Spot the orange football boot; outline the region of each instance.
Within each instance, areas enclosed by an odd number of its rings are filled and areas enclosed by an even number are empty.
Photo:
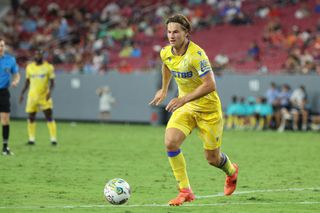
[[[226,179],[224,189],[224,194],[228,196],[232,194],[235,191],[237,182],[238,171],[239,169],[237,164],[233,163],[233,167],[234,166],[236,170],[234,174],[231,176],[226,176]]]
[[[195,199],[195,195],[193,194],[192,190],[188,188],[183,188],[185,189],[180,189],[179,192],[178,196],[175,198],[171,200],[170,200],[168,204],[171,206],[179,206],[183,204],[185,202],[190,202],[194,200]]]

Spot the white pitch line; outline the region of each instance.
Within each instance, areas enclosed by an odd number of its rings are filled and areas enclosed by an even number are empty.
[[[45,206],[41,205],[37,206],[0,206],[0,209],[57,209],[65,209],[88,208],[123,208],[146,207],[168,207],[168,204],[143,204],[139,205],[122,205],[118,206],[114,205],[74,205],[56,206],[58,205],[50,206]],[[302,201],[298,202],[285,201],[281,202],[240,202],[242,203],[235,202],[225,203],[203,204],[192,204],[188,203],[183,205],[185,207],[195,207],[214,206],[237,205],[320,205],[320,202],[316,201]],[[249,194],[262,193],[283,192],[290,191],[297,191],[316,190],[320,190],[319,186],[312,188],[298,188],[276,189],[257,190],[247,191],[242,191],[233,193],[233,195]],[[202,199],[216,197],[221,197],[225,196],[221,193],[217,193],[219,194],[212,195],[200,196],[196,196],[197,199]]]
[[[233,195],[249,194],[260,193],[266,193],[279,192],[294,191],[298,191],[315,190],[320,190],[320,188],[316,187],[312,187],[314,188],[296,188],[278,189],[269,189],[261,190],[243,191],[237,192],[237,191],[232,194]],[[220,193],[212,195],[196,196],[197,199],[211,198],[214,197],[221,197],[226,196],[222,193]]]

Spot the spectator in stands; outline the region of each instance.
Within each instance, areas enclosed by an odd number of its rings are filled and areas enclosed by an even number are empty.
[[[314,7],[314,11],[316,14],[320,14],[320,0],[316,0],[316,3]]]
[[[282,26],[279,20],[280,19],[273,19],[268,22],[264,30],[263,39],[270,47],[279,47],[282,43],[284,41],[284,37],[282,29]]]
[[[285,40],[287,48],[291,49],[297,45],[298,41],[299,38],[298,38],[300,31],[299,27],[295,25],[291,27],[291,32],[286,36],[286,40]]]
[[[227,66],[228,68],[229,62],[230,61],[228,56],[224,54],[217,54],[215,57],[213,63],[212,61],[212,66],[213,70],[217,76],[220,76],[224,70],[225,70]]]
[[[296,19],[303,19],[309,16],[310,16],[310,10],[307,4],[308,3],[302,2],[299,8],[296,10],[294,15]]]
[[[240,7],[242,5],[237,5],[236,2],[232,1],[228,1],[230,2],[226,2],[224,6],[223,5],[222,9],[220,13],[220,16],[223,17],[225,23],[230,23],[235,16],[241,12]]]
[[[270,10],[268,14],[268,17],[272,19],[276,19],[280,18],[281,14],[281,12],[278,5],[279,4],[273,3],[270,8]]]
[[[308,47],[311,43],[313,39],[313,35],[311,34],[313,34],[311,29],[307,29],[299,33],[299,39],[301,42],[301,46],[302,50],[304,50],[308,48]]]
[[[268,16],[270,12],[270,7],[266,5],[261,5],[263,6],[258,6],[256,10],[255,15],[261,18],[265,18],[268,17]]]
[[[231,25],[236,25],[234,26],[240,25],[244,25],[253,23],[252,22],[252,20],[246,15],[242,12],[237,13],[235,14],[230,22]]]
[[[315,72],[316,66],[313,55],[311,54],[309,50],[305,49],[303,54],[302,54],[300,58],[301,64],[301,73],[304,74],[309,74],[313,72]]]
[[[101,74],[105,73],[106,70],[104,70],[105,66],[104,65],[106,64],[106,60],[105,56],[101,51],[97,50],[94,54],[92,59],[92,63],[94,70],[95,70],[99,73]]]
[[[301,69],[301,63],[300,59],[301,55],[301,50],[299,48],[295,48],[290,52],[288,57],[285,62],[284,66],[287,73],[292,74],[299,73]]]
[[[243,59],[238,63],[245,63],[247,61],[253,61],[257,62],[258,67],[260,67],[261,57],[261,51],[259,46],[257,42],[258,41],[254,41],[252,42],[251,42],[248,51],[247,49],[247,53],[244,59]]]
[[[301,85],[301,86],[295,89],[292,94],[290,98],[292,108],[291,112],[293,116],[293,130],[298,130],[298,124],[300,116],[302,117],[302,130],[305,131],[307,130],[308,115],[309,115],[307,104],[307,95],[306,90],[304,85]]]
[[[276,125],[275,125],[279,132],[284,131],[286,124],[287,120],[291,118],[290,114],[289,113],[291,109],[290,96],[291,98],[291,89],[289,85],[287,84],[283,84],[281,88],[281,90],[278,96],[279,106],[274,109],[274,113]]]
[[[125,60],[121,60],[119,64],[118,69],[120,73],[130,73],[134,70],[133,69],[132,65]]]
[[[130,43],[126,43],[128,44],[125,44],[123,48],[120,50],[119,55],[120,58],[126,58],[130,57],[133,51],[133,48],[131,44]]]
[[[133,47],[130,57],[136,58],[140,58],[142,55],[142,51],[140,47],[135,43],[133,42],[132,48]]]

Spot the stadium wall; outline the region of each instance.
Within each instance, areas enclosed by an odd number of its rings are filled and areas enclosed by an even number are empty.
[[[99,98],[96,92],[96,88],[103,86],[107,86],[111,89],[112,95],[115,99],[115,103],[112,107],[110,121],[115,122],[125,122],[152,123],[157,124],[162,123],[166,120],[165,116],[164,107],[170,99],[177,94],[177,88],[174,83],[170,88],[168,97],[161,107],[150,107],[148,104],[161,84],[161,72],[151,72],[145,73],[137,72],[130,74],[122,74],[115,72],[110,72],[104,75],[58,74],[56,77],[56,86],[53,93],[54,105],[54,117],[61,120],[82,121],[80,120],[99,121]],[[276,75],[225,75],[216,79],[219,94],[224,108],[229,104],[232,96],[235,95],[244,97],[253,96],[255,97],[263,95],[272,81],[280,85],[286,83],[295,88],[302,84],[305,85],[309,96],[309,102],[312,107],[313,111],[320,111],[320,90],[319,88],[320,76],[298,76]],[[25,111],[25,103],[19,104],[19,96],[24,79],[17,89],[11,89],[12,118],[27,118]],[[43,114],[39,115],[37,116],[43,118]]]

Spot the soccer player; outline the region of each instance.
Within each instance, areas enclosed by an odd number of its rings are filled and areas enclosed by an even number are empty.
[[[13,154],[10,150],[8,146],[9,135],[10,125],[9,126],[10,120],[10,98],[9,87],[11,82],[11,86],[16,87],[20,80],[19,68],[14,57],[6,53],[5,52],[5,42],[3,38],[0,38],[0,113],[2,129],[3,146],[2,151],[3,155],[11,155]],[[11,74],[13,77],[12,82],[11,79]]]
[[[25,91],[30,87],[28,95],[26,107],[26,111],[28,114],[28,134],[29,138],[28,145],[35,145],[36,127],[35,118],[38,111],[40,108],[44,114],[46,119],[52,145],[57,145],[56,128],[56,124],[52,116],[53,100],[52,102],[51,94],[54,87],[54,77],[55,79],[54,69],[53,65],[43,60],[43,51],[39,49],[35,51],[34,62],[30,63],[26,68],[26,79],[25,84],[21,92],[20,99],[21,104],[23,100]]]
[[[185,202],[190,202],[196,198],[190,186],[186,168],[186,164],[183,153],[180,148],[185,139],[195,127],[199,128],[200,137],[203,142],[205,156],[209,164],[223,170],[226,174],[226,178],[224,190],[225,195],[231,195],[236,188],[238,172],[238,166],[230,161],[226,154],[222,153],[220,150],[222,140],[223,124],[223,118],[220,100],[216,91],[216,85],[211,66],[204,50],[189,39],[191,29],[191,25],[188,19],[184,15],[177,14],[167,19],[166,23],[167,27],[167,35],[170,45],[166,46],[161,50],[160,55],[163,63],[162,68],[162,88],[158,90],[150,104],[153,105],[159,105],[166,97],[170,80],[172,76],[174,77],[179,89],[179,96],[171,100],[166,107],[166,110],[173,113],[167,125],[165,136],[165,144],[170,164],[179,187],[179,193],[177,197],[169,201],[169,205],[181,205]]]

